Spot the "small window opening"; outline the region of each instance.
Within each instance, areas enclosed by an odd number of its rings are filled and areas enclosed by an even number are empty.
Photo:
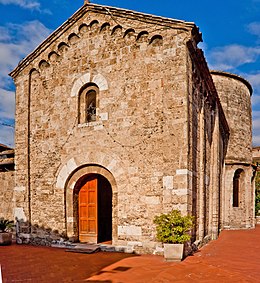
[[[241,173],[244,171],[241,169],[237,169],[235,172],[233,179],[233,207],[239,207],[239,195],[241,187]]]
[[[94,90],[89,90],[86,94],[86,120],[87,122],[96,121],[96,91]]]
[[[78,123],[81,124],[92,122],[97,120],[97,104],[98,88],[95,84],[89,83],[83,87],[79,94],[78,107]]]

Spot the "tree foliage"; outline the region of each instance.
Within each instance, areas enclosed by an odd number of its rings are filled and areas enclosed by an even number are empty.
[[[191,236],[189,232],[193,226],[194,217],[187,215],[189,216],[182,216],[179,210],[173,210],[167,214],[162,214],[158,216],[155,216],[154,221],[156,225],[157,237],[158,240],[164,243],[177,243],[181,244],[186,242],[190,240]]]
[[[257,172],[255,182],[255,189],[256,187],[255,192],[255,211],[256,215],[260,216],[260,173],[258,170]]]

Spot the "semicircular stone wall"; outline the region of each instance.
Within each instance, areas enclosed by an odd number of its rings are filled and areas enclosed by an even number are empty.
[[[239,76],[224,72],[212,71],[211,73],[227,120],[230,130],[230,136],[226,158],[226,162],[235,162],[252,163],[252,154],[251,150],[252,142],[252,116],[251,101],[252,87],[246,80]]]

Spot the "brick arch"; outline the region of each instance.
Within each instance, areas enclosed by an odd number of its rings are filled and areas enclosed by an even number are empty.
[[[112,231],[112,240],[117,239],[118,215],[118,206],[117,208],[118,200],[118,190],[115,178],[109,170],[100,166],[92,164],[87,165],[87,166],[80,168],[71,175],[66,185],[65,192],[65,205],[66,225],[67,237],[78,240],[78,217],[76,209],[75,211],[75,206],[74,199],[75,189],[79,180],[91,174],[96,174],[105,177],[110,184],[112,189],[112,224],[113,222]]]
[[[103,150],[99,149],[98,151],[89,151],[81,155],[76,155],[78,156],[68,158],[60,167],[57,172],[56,177],[56,189],[64,189],[68,181],[73,174],[78,170],[83,167],[92,165],[96,165],[102,168],[106,168],[114,177],[118,182],[124,182],[128,177],[127,171],[123,169],[124,167],[122,162],[120,158],[116,155],[111,154],[111,152],[107,152]]]
[[[147,31],[141,31],[137,36],[136,41],[139,42],[145,42],[146,41],[147,43],[149,34]]]
[[[104,22],[106,23],[103,23],[100,29],[100,32],[104,32],[109,31],[111,26],[110,25],[108,22]]]
[[[68,42],[71,44],[75,44],[79,38],[79,36],[75,33],[74,32],[72,33],[68,36]]]
[[[108,89],[108,83],[105,77],[101,74],[97,74],[92,77],[90,73],[86,73],[78,78],[74,83],[71,92],[71,97],[73,97],[77,96],[79,92],[82,87],[83,86],[88,83],[95,83],[98,87],[100,91],[103,91]]]
[[[67,235],[68,237],[77,238],[76,219],[73,213],[73,194],[76,183],[81,178],[89,174],[97,174],[101,175],[107,179],[111,186],[112,190],[113,213],[112,217],[113,221],[112,238],[114,242],[117,238],[118,214],[118,186],[121,184],[129,184],[128,177],[128,172],[124,168],[122,161],[115,155],[98,150],[99,151],[90,151],[83,155],[81,155],[68,159],[62,165],[59,169],[56,176],[56,190],[64,190],[64,201],[65,219]]]
[[[127,29],[124,34],[124,37],[131,36],[135,36],[135,30],[131,28],[129,29]]]
[[[42,70],[49,67],[51,65],[45,60],[41,60],[38,65],[39,69]]]
[[[157,46],[161,46],[163,43],[163,37],[160,35],[154,35],[150,40],[149,44],[152,45]]]

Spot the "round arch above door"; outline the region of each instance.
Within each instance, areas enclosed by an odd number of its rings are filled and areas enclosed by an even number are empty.
[[[117,238],[117,225],[118,220],[117,213],[117,186],[114,178],[110,171],[98,165],[89,165],[75,170],[66,183],[65,194],[65,204],[66,226],[67,236],[74,241],[91,242],[95,243],[100,242],[110,241]],[[88,233],[94,237],[84,238],[84,234]]]

